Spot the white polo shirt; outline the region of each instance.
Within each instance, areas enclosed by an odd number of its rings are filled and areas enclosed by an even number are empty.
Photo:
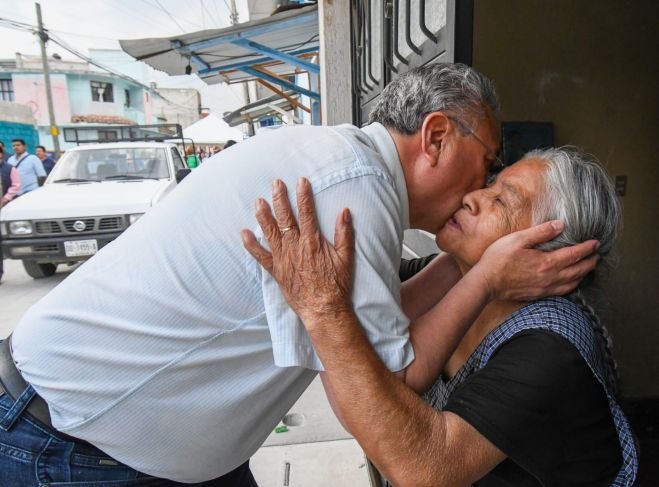
[[[183,482],[199,482],[218,477],[242,464],[256,451],[322,367],[300,320],[286,304],[277,285],[243,248],[239,230],[249,227],[262,237],[254,216],[254,201],[259,197],[271,198],[271,182],[278,177],[288,185],[293,200],[297,178],[307,176],[312,185],[323,235],[333,236],[336,216],[344,206],[352,209],[357,253],[353,302],[359,319],[377,352],[391,370],[404,369],[414,358],[408,336],[408,320],[401,309],[398,273],[403,233],[408,226],[408,201],[404,177],[393,141],[382,125],[375,124],[360,130],[352,126],[326,127],[301,126],[265,132],[214,156],[189,175],[170,196],[28,310],[14,331],[13,354],[24,377],[48,403],[55,428],[93,444],[116,459],[144,473]]]

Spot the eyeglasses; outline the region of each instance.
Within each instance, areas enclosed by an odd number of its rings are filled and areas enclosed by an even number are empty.
[[[496,151],[492,150],[488,145],[481,137],[477,135],[474,129],[456,117],[448,116],[448,118],[456,124],[463,132],[467,132],[467,134],[472,136],[485,148],[487,157],[489,158],[490,162],[488,170],[489,173],[488,180],[503,170],[505,166],[501,158],[497,155]]]

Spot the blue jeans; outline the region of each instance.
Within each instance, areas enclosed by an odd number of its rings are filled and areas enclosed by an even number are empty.
[[[86,487],[150,487],[191,486],[149,476],[118,462],[90,444],[67,437],[42,424],[24,412],[28,400],[34,392],[31,386],[15,402],[0,388],[0,487],[61,487],[65,486]],[[193,485],[208,487],[258,487],[246,462],[242,466],[218,479]]]

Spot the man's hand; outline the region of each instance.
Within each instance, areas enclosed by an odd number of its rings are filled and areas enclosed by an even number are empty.
[[[256,204],[256,217],[270,248],[270,252],[261,246],[252,232],[248,230],[242,230],[243,244],[250,254],[269,272],[279,285],[285,298],[291,307],[305,323],[316,314],[331,313],[339,309],[350,308],[354,260],[354,238],[349,211],[344,208],[337,217],[333,247],[321,234],[317,221],[310,182],[304,178],[297,184],[297,197],[299,225],[290,206],[286,187],[283,182],[278,180],[273,183],[273,196],[274,216],[266,201],[260,198]]]
[[[554,295],[564,295],[574,290],[585,276],[595,268],[599,257],[596,253],[599,243],[594,240],[548,252],[537,250],[533,247],[559,236],[565,226],[559,221],[553,221],[510,234],[496,241],[488,248],[472,271],[477,271],[486,282],[492,299],[505,299],[527,301]]]

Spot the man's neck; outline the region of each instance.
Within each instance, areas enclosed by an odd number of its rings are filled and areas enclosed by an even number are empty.
[[[414,192],[414,184],[412,184],[412,171],[414,163],[417,159],[420,146],[420,133],[410,135],[402,134],[388,127],[387,130],[394,142],[404,175],[408,195],[408,199],[410,218],[410,224],[412,228],[417,228],[418,218],[416,214],[416,206],[414,203],[416,200]]]

